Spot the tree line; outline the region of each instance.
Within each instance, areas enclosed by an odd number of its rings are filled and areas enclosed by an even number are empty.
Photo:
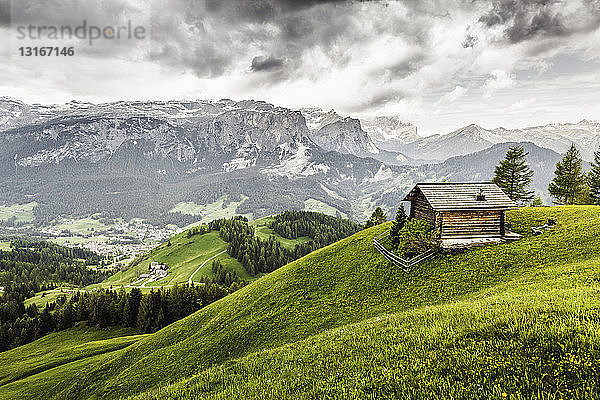
[[[228,287],[220,285],[208,278],[204,278],[200,285],[177,285],[168,289],[153,290],[148,293],[143,293],[135,287],[129,293],[122,289],[118,291],[105,289],[89,292],[78,292],[69,298],[65,295],[59,296],[56,302],[49,303],[40,312],[35,304],[25,307],[23,302],[4,302],[0,304],[0,352],[38,339],[48,333],[73,327],[76,323],[84,321],[88,324],[102,328],[114,326],[131,327],[147,333],[154,332],[194,312],[240,288],[243,284],[235,281]]]
[[[548,190],[555,204],[600,204],[600,151],[596,151],[594,155],[594,161],[591,165],[591,170],[587,173],[583,171],[581,155],[573,143],[555,167],[554,177],[548,186]],[[541,199],[534,197],[534,192],[529,189],[534,172],[528,165],[525,157],[529,154],[520,146],[511,146],[503,159],[495,169],[492,182],[497,184],[508,196],[518,204],[523,205],[531,204],[536,205],[541,205]]]
[[[271,272],[286,264],[306,255],[317,249],[342,239],[360,230],[361,226],[350,221],[314,212],[294,211],[288,211],[276,216],[270,226],[273,230],[283,237],[291,239],[307,236],[312,239],[308,242],[296,244],[293,249],[286,248],[271,235],[267,240],[258,238],[255,234],[255,229],[248,224],[248,219],[240,215],[229,219],[219,219],[211,221],[208,225],[209,229],[219,231],[220,237],[228,244],[227,253],[241,262],[246,271],[252,275]]]
[[[221,219],[213,220],[208,224],[211,230],[217,230],[224,241],[228,243],[227,253],[241,262],[246,271],[252,275],[271,272],[293,260],[294,259],[294,252],[281,246],[280,242],[271,237],[267,240],[263,240],[255,236],[255,231],[253,227],[248,224],[247,218],[239,216],[228,219]]]
[[[4,287],[3,293],[0,302],[13,300],[22,301],[40,291],[52,289],[65,283],[79,286],[83,286],[99,282],[106,278],[106,273],[89,267],[101,265],[102,261],[101,256],[88,250],[79,248],[69,248],[46,242],[15,239],[11,241],[11,251],[0,251],[0,286]]]
[[[316,212],[304,211],[287,211],[274,217],[269,227],[283,237],[290,239],[296,239],[300,237],[310,237],[319,248],[335,242],[351,235],[361,230],[362,226],[349,220],[344,219]]]

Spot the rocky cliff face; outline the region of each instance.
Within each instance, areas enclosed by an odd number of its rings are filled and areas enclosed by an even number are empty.
[[[344,118],[335,112],[333,109],[328,112],[326,112],[320,108],[303,108],[299,110],[305,118],[307,126],[311,131],[317,131],[327,125],[333,123],[343,120]]]
[[[394,150],[394,141],[376,142],[363,127],[363,122],[357,119],[341,116],[333,110],[326,112],[319,108],[306,108],[301,111],[307,122],[312,140],[326,151],[335,151],[360,157],[372,157],[380,161],[393,165],[404,165],[416,162],[415,161]],[[392,119],[396,121],[395,129],[400,127],[401,123],[398,119],[382,117],[378,120],[372,121],[370,126],[373,131],[383,139],[382,132],[391,132]],[[393,132],[389,135],[400,134],[397,132]],[[383,126],[385,122],[389,126]]]
[[[413,142],[420,139],[417,133],[417,127],[409,123],[404,122],[397,116],[379,116],[373,118],[361,119],[362,127],[369,135],[377,147],[384,150],[393,151],[399,151],[399,146],[408,143]]]
[[[238,211],[258,216],[304,207],[304,201],[320,202],[350,216],[362,217],[363,198],[377,197],[374,193],[382,190],[382,163],[372,159],[355,157],[351,152],[361,153],[362,147],[377,151],[356,120],[348,119],[322,131],[338,138],[339,153],[326,151],[313,142],[304,116],[299,112],[257,101],[123,102],[105,104],[71,103],[51,106],[29,105],[10,99],[0,101],[0,174],[8,190],[0,194],[0,203],[37,201],[36,213],[39,218],[47,220],[59,215],[88,215],[95,212],[106,212],[116,216],[139,217],[169,222],[169,209],[184,200],[206,205],[224,195],[232,199],[246,198]],[[347,138],[356,134],[361,136],[357,144]]]
[[[216,102],[168,102],[130,103],[124,102],[96,105],[84,103],[70,103],[64,106],[29,106],[19,102],[4,99],[0,104],[0,119],[3,123],[3,135],[6,142],[2,154],[5,161],[11,158],[17,166],[25,167],[55,164],[68,160],[93,164],[110,161],[116,154],[139,156],[148,160],[162,160],[186,171],[192,171],[199,162],[214,170],[253,165],[261,161],[268,162],[270,158],[298,150],[300,145],[312,145],[304,118],[299,112],[277,107],[261,102],[234,102],[227,100]],[[223,161],[219,165],[210,161]]]
[[[346,154],[350,154],[363,157],[376,155],[380,152],[366,132],[362,128],[359,120],[348,117],[324,126],[311,135],[313,141],[326,150],[331,151],[335,151]]]

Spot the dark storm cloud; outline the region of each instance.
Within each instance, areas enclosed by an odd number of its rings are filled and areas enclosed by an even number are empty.
[[[580,32],[592,31],[600,26],[600,2],[596,0],[584,1],[583,6],[577,13],[570,15],[563,14],[564,1],[548,0],[503,0],[495,2],[489,11],[480,17],[479,21],[488,27],[505,26],[504,34],[509,43],[517,43],[535,38],[564,37]]]
[[[198,77],[216,77],[227,73],[252,46],[261,54],[277,54],[283,57],[254,58],[250,71],[282,70],[284,66],[292,71],[301,69],[301,57],[307,49],[318,48],[328,49],[343,42],[361,34],[360,23],[353,14],[355,1],[316,1],[268,0],[234,2],[209,0],[203,1],[176,0],[167,2],[170,13],[155,12],[152,28],[153,38],[156,45],[150,55],[151,59],[166,65],[191,69]],[[327,53],[337,63],[343,64],[348,59],[342,48]]]
[[[10,16],[10,4],[9,0],[0,0],[0,27],[5,27],[9,26],[11,21]]]
[[[267,56],[255,56],[252,60],[250,69],[255,72],[262,71],[276,71],[282,69],[284,65],[285,61],[284,59],[271,56],[265,57]]]

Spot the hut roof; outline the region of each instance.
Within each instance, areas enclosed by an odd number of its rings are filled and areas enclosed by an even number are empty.
[[[485,210],[489,209],[498,210],[505,210],[518,207],[496,184],[483,182],[447,183],[418,183],[403,200],[406,201],[411,201],[420,191],[434,210],[439,211],[466,210]]]

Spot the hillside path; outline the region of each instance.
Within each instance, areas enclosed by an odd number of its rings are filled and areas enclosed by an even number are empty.
[[[192,279],[195,274],[208,262],[218,256],[226,252],[226,250],[224,250],[211,257],[204,262],[193,272],[187,282],[191,284],[193,280]]]

